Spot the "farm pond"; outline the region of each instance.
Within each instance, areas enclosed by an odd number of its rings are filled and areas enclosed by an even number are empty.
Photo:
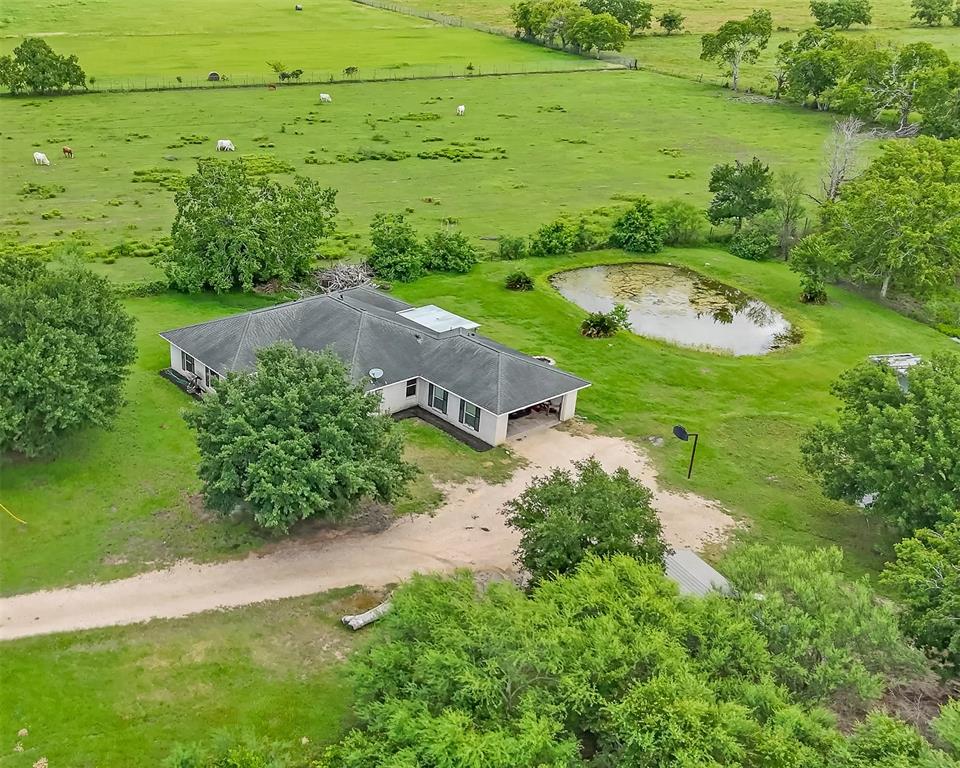
[[[607,312],[622,303],[628,311],[632,331],[636,334],[688,347],[738,355],[759,355],[797,342],[797,333],[781,314],[763,302],[737,289],[706,277],[690,269],[670,265],[646,263],[629,263],[576,269],[555,274],[550,280],[559,293],[588,312]]]

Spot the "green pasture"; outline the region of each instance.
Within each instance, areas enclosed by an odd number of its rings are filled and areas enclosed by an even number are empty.
[[[212,70],[229,77],[233,83],[277,80],[267,62],[280,61],[290,69],[304,69],[303,79],[315,80],[341,76],[345,67],[358,66],[357,78],[381,78],[395,76],[465,74],[468,64],[482,71],[592,66],[582,58],[527,45],[511,39],[438,24],[425,20],[384,11],[344,0],[308,0],[303,12],[296,12],[292,0],[228,0],[141,2],[134,0],[64,0],[43,4],[22,0],[7,0],[0,9],[0,53],[8,53],[26,36],[42,36],[58,53],[76,54],[88,77],[96,78],[96,88],[138,88],[176,84],[179,76],[186,85],[204,82]]]
[[[794,169],[815,189],[832,117],[796,108],[745,103],[709,86],[650,73],[623,71],[387,83],[329,85],[333,103],[320,106],[318,87],[95,95],[45,99],[0,99],[0,234],[26,241],[75,240],[99,247],[167,235],[174,216],[173,193],[163,182],[163,174],[191,174],[198,158],[214,156],[218,138],[231,138],[239,155],[262,155],[338,189],[341,229],[365,232],[374,212],[408,210],[415,224],[428,230],[452,221],[473,237],[525,234],[561,213],[610,204],[616,195],[644,193],[657,199],[682,198],[705,204],[710,169],[719,162],[758,155],[775,169]],[[407,153],[405,159],[351,162],[341,158],[366,152]],[[24,193],[28,183],[54,190],[56,197],[41,199]],[[476,154],[472,159],[420,159],[417,153]],[[38,148],[50,155],[50,167],[34,166],[31,154]],[[73,161],[58,156],[63,143],[75,149]],[[466,104],[466,116],[455,117],[456,105]]]
[[[688,350],[623,333],[610,340],[586,340],[577,331],[584,312],[557,295],[546,281],[548,273],[571,266],[628,260],[626,253],[607,252],[515,263],[485,262],[465,276],[432,276],[396,289],[405,300],[449,307],[481,323],[485,334],[529,353],[551,355],[562,366],[594,382],[581,398],[580,412],[603,432],[624,435],[649,446],[648,436],[667,436],[664,448],[649,448],[668,483],[716,498],[751,525],[748,536],[803,545],[838,543],[848,549],[848,561],[859,571],[877,567],[888,553],[885,538],[853,509],[825,500],[813,480],[799,467],[798,434],[818,418],[830,417],[834,403],[827,390],[838,374],[873,353],[909,351],[921,354],[954,346],[944,336],[853,294],[837,289],[827,307],[806,307],[797,303],[798,280],[783,264],[745,262],[719,250],[671,250],[659,258],[691,266],[766,300],[806,332],[800,347],[756,358],[735,358]],[[137,319],[139,356],[126,389],[127,401],[114,428],[86,430],[66,441],[57,456],[45,461],[9,461],[1,468],[3,502],[28,523],[25,527],[5,516],[0,520],[2,592],[9,593],[124,576],[185,557],[202,560],[241,554],[264,543],[264,537],[244,524],[210,516],[200,504],[196,448],[179,414],[189,399],[156,373],[168,362],[168,350],[156,332],[261,306],[265,299],[249,296],[188,296],[171,294],[127,301]],[[472,475],[501,481],[514,465],[504,449],[477,454],[423,424],[406,423],[411,456],[426,472],[399,506],[399,512],[422,512],[440,501],[430,477],[449,483]],[[680,422],[702,435],[697,471],[689,485],[683,476],[687,447],[669,438],[671,425]],[[518,266],[536,276],[539,288],[531,294],[514,294],[501,287],[506,274]]]
[[[338,616],[367,609],[378,600],[354,589],[145,624],[4,642],[0,656],[0,731],[3,735],[0,764],[4,768],[29,768],[42,756],[53,766],[80,768],[161,765],[175,744],[206,742],[216,731],[250,732],[281,740],[309,755],[320,745],[336,739],[349,722],[350,691],[343,674],[342,660],[363,638],[340,627]],[[27,738],[16,737],[22,727],[29,731]],[[20,753],[13,749],[18,740],[25,749]],[[311,743],[301,746],[304,735]]]
[[[139,354],[126,387],[126,402],[113,428],[86,430],[65,441],[56,455],[45,460],[0,459],[0,500],[28,524],[20,525],[5,514],[0,522],[0,593],[14,593],[67,584],[115,578],[162,566],[184,557],[200,560],[237,556],[272,539],[244,522],[225,520],[204,510],[196,470],[199,459],[193,438],[179,414],[192,400],[157,373],[169,364],[169,346],[157,336],[160,331],[264,306],[268,300],[254,296],[169,295],[129,300],[127,306],[136,319]],[[453,482],[476,476],[495,482],[505,479],[515,462],[503,448],[478,454],[441,432],[415,422],[403,422],[411,458],[424,471],[398,505],[399,513],[423,512],[436,506],[442,497],[432,481]]]

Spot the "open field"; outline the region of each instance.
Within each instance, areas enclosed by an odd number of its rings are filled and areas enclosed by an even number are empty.
[[[819,175],[823,144],[833,117],[794,108],[744,103],[708,86],[645,72],[610,72],[328,86],[334,104],[318,106],[318,88],[129,94],[105,94],[53,99],[0,99],[0,171],[6,183],[0,186],[0,234],[31,241],[78,239],[100,247],[116,245],[123,239],[153,239],[168,233],[174,216],[173,193],[162,178],[193,172],[196,157],[213,157],[217,138],[231,137],[240,155],[268,155],[339,190],[340,226],[347,231],[364,231],[376,211],[412,209],[411,219],[421,228],[436,228],[444,219],[456,221],[470,236],[524,234],[561,213],[610,204],[612,195],[641,193],[662,199],[676,197],[706,203],[709,172],[715,163],[758,155],[775,168],[799,171],[812,190]],[[405,159],[352,162],[345,158],[371,151],[408,153]],[[64,187],[54,198],[40,199],[23,194],[26,183]],[[416,154],[435,152],[476,154],[468,160],[420,159]],[[51,167],[35,167],[30,156],[37,147],[50,154]],[[65,142],[77,152],[72,162],[56,156]],[[467,116],[457,119],[454,107],[467,104]],[[679,158],[660,153],[665,148],[681,149]],[[679,172],[692,174],[687,178],[668,178]]]
[[[58,53],[76,53],[88,77],[96,78],[96,88],[174,86],[178,76],[186,83],[203,82],[211,70],[228,76],[233,82],[277,80],[267,63],[279,60],[289,69],[304,69],[304,79],[319,80],[340,76],[345,67],[359,66],[358,78],[401,76],[465,74],[470,63],[479,71],[592,66],[587,59],[523,44],[512,39],[452,28],[419,19],[369,8],[346,0],[312,0],[301,13],[288,0],[256,0],[243,2],[171,0],[161,3],[144,3],[133,0],[108,0],[38,4],[24,0],[8,0],[0,13],[0,53],[9,53],[24,36],[43,36]]]
[[[0,591],[7,594],[66,584],[117,578],[185,557],[200,560],[239,555],[271,540],[245,523],[218,518],[203,510],[196,471],[198,456],[193,438],[179,414],[190,398],[156,373],[169,364],[169,347],[157,335],[159,331],[263,306],[267,300],[253,296],[186,296],[171,294],[128,301],[128,307],[137,320],[137,342],[140,353],[127,384],[127,402],[112,430],[88,430],[65,441],[57,455],[51,459],[0,464],[2,502],[29,524],[23,527],[4,515],[0,525],[3,556],[0,560]],[[512,464],[503,448],[479,454],[441,433],[413,422],[403,423],[413,458],[426,474],[417,479],[399,506],[400,512],[421,512],[436,506],[441,497],[429,477],[435,474],[442,483],[477,476],[496,482],[504,479]]]
[[[857,512],[824,499],[815,483],[799,468],[798,432],[832,411],[829,385],[840,372],[871,353],[907,350],[922,354],[954,345],[942,335],[841,289],[825,308],[797,304],[797,278],[781,264],[745,262],[721,251],[672,249],[660,258],[699,268],[772,304],[807,333],[800,347],[759,358],[733,358],[686,350],[622,333],[610,341],[585,340],[577,331],[582,312],[555,293],[545,280],[549,273],[569,266],[627,260],[629,255],[613,252],[514,263],[485,262],[464,277],[432,276],[397,290],[405,300],[456,308],[494,338],[532,354],[547,354],[595,384],[580,399],[580,411],[603,431],[643,441],[650,435],[668,436],[671,425],[680,421],[702,433],[701,452],[691,489],[724,505],[753,524],[754,537],[807,545],[835,542],[848,548],[848,561],[854,569],[875,569],[888,551]],[[166,364],[167,349],[155,333],[163,329],[233,313],[263,303],[263,298],[166,295],[128,301],[138,321],[139,358],[127,388],[128,401],[113,431],[90,430],[68,439],[56,460],[4,465],[4,502],[30,525],[22,527],[3,517],[2,585],[5,593],[123,576],[183,557],[209,559],[242,553],[263,543],[263,538],[241,524],[208,518],[197,501],[196,451],[179,413],[187,398],[155,373]],[[501,480],[509,469],[503,449],[478,455],[430,429],[410,425],[413,452],[421,468],[447,482],[471,475]],[[684,487],[685,447],[672,440],[652,454],[667,484]],[[503,290],[504,275],[519,265],[537,277],[539,290],[525,296]],[[420,480],[400,510],[419,512],[439,500],[431,483]]]
[[[298,744],[303,735],[312,742],[305,750],[336,738],[348,722],[350,695],[341,670],[344,657],[362,638],[338,626],[337,616],[365,609],[377,600],[351,590],[142,625],[53,636],[4,643],[0,657],[0,730],[3,734],[0,767],[29,768],[43,755],[53,767],[94,768],[101,766],[160,765],[175,744],[206,742],[215,731],[252,732]],[[30,736],[20,739],[25,751],[15,754],[16,733],[26,727]]]

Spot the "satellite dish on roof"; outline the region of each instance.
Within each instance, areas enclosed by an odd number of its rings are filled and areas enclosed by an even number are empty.
[[[373,368],[369,370],[369,377],[373,380],[378,380],[383,377],[384,373],[382,369],[378,368]]]

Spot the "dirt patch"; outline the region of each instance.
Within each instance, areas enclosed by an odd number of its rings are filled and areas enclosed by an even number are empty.
[[[526,463],[506,482],[495,486],[479,479],[445,487],[446,499],[434,515],[408,516],[377,532],[322,526],[306,539],[278,542],[240,560],[204,565],[181,561],[170,568],[112,582],[20,595],[0,600],[0,639],[138,622],[156,618],[173,618],[209,610],[316,593],[360,583],[375,590],[407,578],[416,572],[449,572],[459,568],[504,573],[511,570],[519,535],[505,525],[500,510],[505,502],[520,494],[534,477],[546,474],[552,466],[569,467],[572,462],[594,456],[609,472],[622,466],[654,491],[654,506],[660,516],[666,540],[671,546],[697,549],[724,540],[736,523],[718,504],[698,496],[661,489],[649,458],[632,442],[618,438],[585,434],[588,426],[576,423],[570,429],[536,432],[511,442],[511,449]]]

